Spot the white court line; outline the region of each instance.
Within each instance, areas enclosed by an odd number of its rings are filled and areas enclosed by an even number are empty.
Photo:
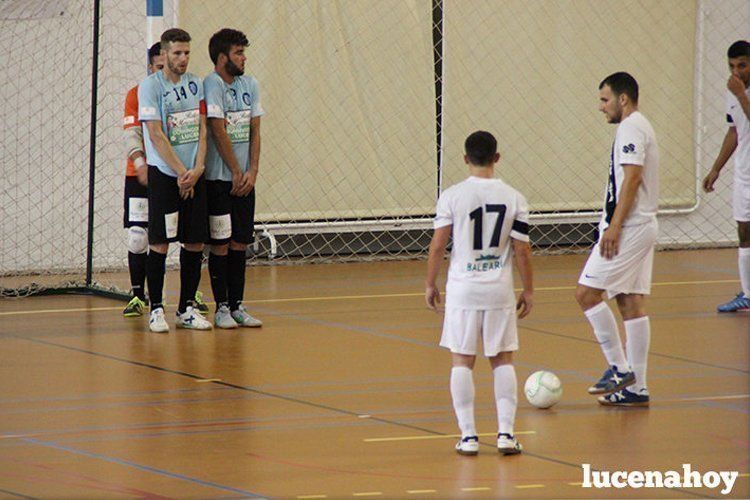
[[[444,439],[451,438],[452,439],[461,437],[461,434],[453,434],[449,435],[438,435],[416,436],[389,437],[379,438],[366,438],[362,440],[365,442],[388,442],[399,441],[422,440]],[[513,435],[523,435],[536,434],[536,431],[516,431]],[[481,437],[496,436],[496,433],[481,433],[476,436]]]
[[[308,297],[290,298],[246,300],[248,304],[282,303],[287,302],[303,302],[337,300],[357,300],[379,298],[421,297],[425,294],[420,293],[386,294],[358,295],[332,296]],[[36,310],[21,310],[0,312],[0,317],[4,316],[38,314],[54,314],[107,311],[120,311],[123,307],[122,306],[100,307],[76,308]],[[709,280],[705,281],[680,281],[656,283],[652,283],[653,287],[664,286],[675,286],[732,283],[739,283],[739,280]],[[537,287],[534,291],[563,291],[576,289],[576,286],[559,286],[555,287]],[[514,291],[521,291],[520,287]],[[206,302],[206,304],[213,304],[213,302]]]

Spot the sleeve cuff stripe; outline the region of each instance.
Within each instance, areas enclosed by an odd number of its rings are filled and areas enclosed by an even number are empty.
[[[528,235],[529,231],[529,223],[520,221],[516,220],[515,219],[512,226],[512,230],[524,235]]]

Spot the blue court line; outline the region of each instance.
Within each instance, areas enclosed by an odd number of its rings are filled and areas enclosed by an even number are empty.
[[[167,471],[104,455],[86,451],[62,445],[56,443],[43,441],[31,438],[24,438],[23,441],[34,444],[88,457],[138,469],[143,471],[150,472],[164,476],[189,482],[234,493],[245,495],[254,498],[264,498],[263,496],[253,492],[219,484],[180,474]]]
[[[174,430],[154,428],[147,432],[116,435],[106,435],[57,439],[57,443],[95,443],[119,441],[131,439],[142,439],[205,434],[220,434],[236,432],[249,432],[274,430],[280,432],[289,432],[297,430],[308,431],[312,429],[334,429],[350,427],[380,426],[387,425],[379,420],[365,419],[354,421],[322,422],[314,423],[292,423],[257,425],[247,425],[242,427]],[[450,405],[441,406],[417,409],[377,411],[369,412],[373,416],[397,413],[401,415],[416,414],[427,412],[441,412],[440,415],[424,417],[400,417],[399,422],[413,424],[449,424],[455,421]],[[696,410],[707,408],[714,410],[728,410],[748,414],[750,410],[742,408],[735,404],[730,403],[693,401],[661,403],[657,399],[648,411],[657,412]],[[565,404],[548,413],[559,417],[601,414],[602,408],[591,398],[581,398],[574,400],[566,400]],[[475,408],[477,422],[495,422],[497,417],[494,403],[479,403]],[[529,406],[520,406],[519,412],[544,414],[545,412]],[[0,446],[0,449],[14,448],[24,446],[20,439]],[[644,410],[627,408],[616,408],[609,411],[639,412]],[[272,417],[265,420],[272,421]]]
[[[6,399],[0,398],[0,405],[8,404],[43,402],[71,401],[104,398],[113,398],[124,397],[145,396],[167,394],[195,393],[221,391],[227,391],[231,389],[220,387],[212,387],[191,388],[151,391],[123,392],[114,392],[110,393],[104,392],[65,396],[26,398],[8,398]]]
[[[287,313],[264,307],[254,307],[253,309],[262,313],[295,320],[306,323],[310,323],[329,328],[336,328],[363,333],[377,337],[403,342],[439,350],[443,350],[435,340],[429,342],[393,334],[389,334],[369,327],[361,327],[344,323],[315,319],[304,315],[293,313]],[[709,363],[673,355],[659,353],[651,351],[649,355],[653,357],[661,357],[709,367],[745,373],[750,373],[750,370],[740,368]],[[553,332],[524,325],[518,325],[518,329],[567,339],[598,346],[600,344],[593,338],[584,338],[571,335]]]
[[[0,493],[4,493],[10,495],[14,497],[33,500],[36,500],[35,497],[32,497],[8,490],[2,489],[0,487]]]

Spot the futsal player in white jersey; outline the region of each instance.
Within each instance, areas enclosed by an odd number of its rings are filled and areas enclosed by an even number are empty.
[[[605,115],[609,123],[618,124],[610,156],[609,175],[602,218],[599,227],[600,236],[579,278],[576,298],[592,328],[609,366],[599,381],[587,390],[592,394],[601,394],[598,399],[600,404],[622,406],[648,406],[650,398],[646,379],[648,350],[650,342],[650,322],[646,313],[644,296],[650,294],[654,249],[658,228],[656,216],[658,207],[659,169],[659,151],[654,131],[648,120],[638,110],[638,83],[629,73],[619,72],[606,77],[599,85],[599,108]],[[615,298],[625,326],[627,357],[621,341],[615,316],[603,298],[605,290],[609,299]]]
[[[503,181],[494,177],[494,166],[499,160],[496,139],[488,132],[476,131],[466,139],[464,160],[469,166],[470,177],[444,191],[438,200],[433,235],[429,251],[425,297],[428,307],[436,311],[440,300],[436,280],[448,241],[452,237],[452,249],[446,289],[445,315],[440,345],[451,350],[453,366],[450,379],[450,389],[461,436],[455,448],[460,455],[477,455],[479,446],[474,415],[474,394],[473,370],[479,339],[483,341],[483,350],[492,367],[499,429],[497,443],[498,451],[506,455],[520,453],[522,448],[513,431],[517,402],[517,380],[512,360],[514,351],[518,350],[518,340],[515,311],[519,310],[519,318],[527,316],[533,305],[533,290],[527,202],[521,194]],[[513,252],[524,289],[516,302],[513,288],[512,257]]]
[[[726,113],[728,129],[718,155],[711,169],[703,181],[703,187],[706,192],[712,192],[721,171],[734,152],[735,162],[733,185],[733,216],[737,222],[739,239],[738,264],[742,290],[735,298],[717,307],[718,312],[750,311],[750,43],[741,39],[728,48],[728,61],[731,74],[727,84]]]

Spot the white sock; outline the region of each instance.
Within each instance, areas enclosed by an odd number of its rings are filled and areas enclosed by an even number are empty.
[[[750,247],[746,248],[739,247],[738,252],[738,264],[741,284],[745,297],[750,297]]]
[[[462,437],[473,436],[477,435],[475,424],[474,411],[474,404],[475,392],[472,369],[460,366],[452,368],[450,380],[450,389],[452,397],[454,409]]]
[[[513,429],[517,405],[517,379],[515,370],[513,364],[505,364],[497,367],[493,370],[494,384],[494,389],[497,411],[499,433],[505,433],[513,435]]]
[[[640,318],[624,321],[627,342],[626,346],[628,359],[635,376],[636,381],[628,390],[637,393],[642,390],[647,388],[646,373],[647,375],[647,360],[650,341],[650,319],[646,316]]]
[[[602,302],[584,312],[594,331],[594,333],[607,360],[609,366],[615,365],[620,372],[624,372],[629,370],[627,362],[619,335],[616,320],[611,310],[605,301]]]

